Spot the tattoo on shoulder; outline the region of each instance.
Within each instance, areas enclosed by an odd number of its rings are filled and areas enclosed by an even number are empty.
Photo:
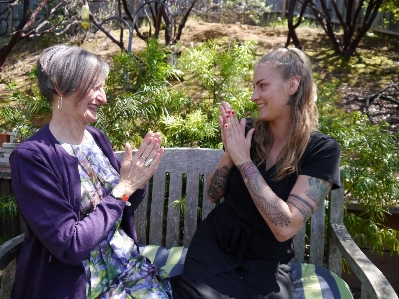
[[[216,198],[222,196],[226,190],[228,186],[228,177],[231,171],[231,168],[229,168],[225,165],[215,171],[214,174],[211,179],[210,182],[208,189],[208,193],[212,198]]]
[[[328,193],[331,188],[331,186],[328,182],[313,177],[309,177],[309,184],[310,188],[305,191],[305,194],[311,198],[316,204],[318,207],[320,204],[321,200],[324,200]]]

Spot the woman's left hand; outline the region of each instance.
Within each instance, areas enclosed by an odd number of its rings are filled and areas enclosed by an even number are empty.
[[[119,183],[114,187],[121,190],[125,194],[130,197],[131,194],[138,189],[143,187],[152,176],[157,168],[164,151],[160,146],[162,140],[160,133],[156,133],[148,132],[145,137],[143,142],[137,152],[132,156],[131,146],[128,144],[126,145],[124,158],[121,164],[120,177]]]
[[[239,122],[236,115],[233,111],[226,120],[223,126],[225,142],[229,153],[235,165],[240,165],[247,161],[251,161],[250,154],[251,141],[253,133],[256,129],[250,129],[245,137],[245,133],[246,119],[244,118]]]

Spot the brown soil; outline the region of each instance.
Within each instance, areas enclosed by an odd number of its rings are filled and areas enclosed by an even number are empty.
[[[390,80],[399,83],[399,76],[397,70],[399,63],[399,42],[397,37],[377,38],[365,37],[358,49],[358,53],[363,54],[354,62],[354,58],[347,58],[337,57],[331,49],[332,45],[325,34],[320,28],[305,27],[297,29],[298,36],[301,40],[304,50],[309,56],[313,62],[314,70],[318,75],[318,80],[324,82],[333,82],[337,84],[338,104],[348,111],[360,110],[368,111],[371,121],[387,120],[395,129],[399,121],[398,105],[393,103],[377,99],[372,106],[365,108],[364,101],[356,100],[357,96],[366,96],[388,85]],[[209,39],[235,39],[240,42],[252,40],[257,40],[256,54],[261,55],[273,48],[284,47],[287,37],[287,28],[282,26],[266,27],[253,26],[240,24],[225,24],[201,22],[190,20],[185,26],[180,42],[184,45],[201,43]],[[9,100],[11,93],[6,87],[11,82],[15,83],[18,88],[23,90],[30,88],[35,79],[28,77],[43,47],[36,41],[29,41],[17,45],[17,46],[9,57],[4,68],[0,73],[0,104]],[[110,63],[112,55],[121,49],[107,39],[100,33],[88,35],[81,46],[99,55]],[[378,63],[364,61],[364,55],[373,57],[373,53],[386,57],[388,62],[383,61]],[[134,35],[133,42],[133,52],[140,51],[144,46],[144,42]],[[399,91],[394,95],[394,99],[399,100]]]

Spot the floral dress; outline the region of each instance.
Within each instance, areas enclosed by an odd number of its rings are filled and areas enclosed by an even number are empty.
[[[105,298],[148,299],[167,299],[172,298],[172,293],[168,275],[165,271],[148,262],[146,258],[138,253],[137,248],[132,239],[120,228],[121,216],[102,242],[95,248],[91,252],[87,259],[83,263],[86,273],[86,298]],[[119,174],[111,165],[108,159],[97,145],[91,135],[85,131],[86,141],[80,145],[73,145],[62,143],[63,148],[71,155],[77,157],[79,161],[79,171],[81,183],[81,219],[93,211],[105,195],[109,193],[119,180]]]

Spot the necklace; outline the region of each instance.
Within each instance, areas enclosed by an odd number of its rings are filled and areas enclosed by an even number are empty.
[[[82,204],[80,210],[81,216],[85,217],[95,209],[97,204],[101,201],[103,197],[103,193],[106,189],[105,184],[102,180],[97,174],[94,170],[88,158],[81,148],[80,146],[71,146],[72,150],[79,163],[91,181],[95,191],[95,193],[89,194],[89,209]]]

